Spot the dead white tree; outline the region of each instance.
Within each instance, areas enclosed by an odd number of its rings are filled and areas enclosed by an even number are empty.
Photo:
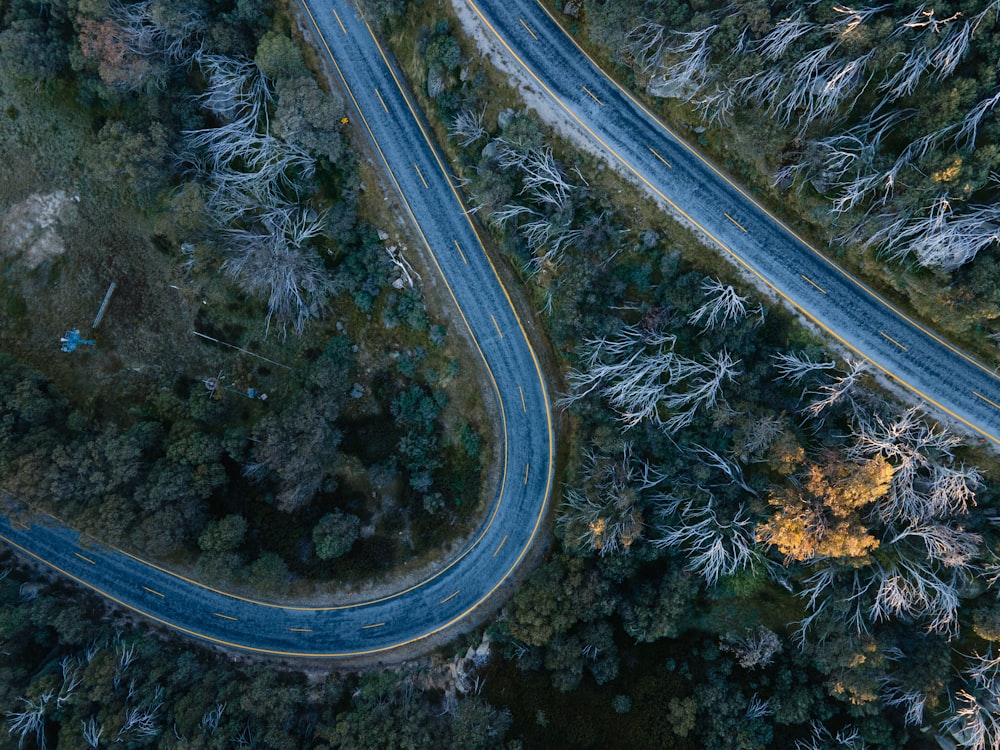
[[[584,453],[582,488],[566,490],[557,523],[573,536],[574,543],[599,551],[601,556],[611,553],[626,552],[642,537],[645,525],[641,501],[644,493],[661,482],[665,477],[647,462],[633,457],[633,445],[626,441],[619,456],[608,456],[589,450]]]
[[[47,706],[54,696],[54,692],[50,691],[43,694],[35,701],[22,697],[18,701],[25,706],[22,711],[7,711],[8,726],[8,734],[18,737],[18,748],[22,748],[26,738],[30,735],[34,736],[38,750],[46,750],[45,723]]]
[[[82,737],[87,746],[93,750],[98,750],[100,743],[100,739],[104,730],[102,725],[98,724],[96,716],[91,716],[86,722],[81,719],[82,733]]]
[[[75,659],[65,655],[60,661],[62,680],[56,700],[57,707],[61,707],[69,701],[76,689],[82,683],[81,666],[80,662]]]
[[[924,713],[928,697],[924,692],[901,684],[890,677],[882,679],[880,694],[883,703],[887,706],[904,709],[904,723],[909,726],[920,727],[924,722]]]
[[[300,336],[307,321],[320,315],[325,308],[327,298],[333,290],[333,285],[320,259],[305,243],[322,232],[322,217],[297,214],[288,216],[281,224],[273,225],[266,221],[260,230],[228,229],[225,234],[230,246],[229,256],[223,263],[223,267],[248,293],[266,296],[268,303],[266,322],[268,329],[273,321],[278,322],[283,334],[289,323]]]
[[[761,56],[766,61],[775,62],[782,57],[789,46],[802,37],[817,28],[817,24],[804,19],[803,11],[799,8],[790,16],[779,21],[772,30],[761,39],[749,45],[750,49]]]
[[[485,109],[479,112],[468,109],[463,109],[454,117],[448,134],[456,139],[462,147],[466,147],[487,136],[488,132],[483,124]]]
[[[652,74],[659,65],[669,32],[666,26],[649,19],[644,19],[627,34],[630,43],[629,49],[637,67],[643,73]]]
[[[826,30],[841,39],[846,38],[876,15],[892,6],[889,4],[856,8],[838,4],[832,6],[832,10],[840,17],[825,26]]]
[[[810,394],[812,398],[805,408],[805,412],[816,419],[828,408],[845,399],[854,404],[853,396],[858,388],[861,377],[868,372],[869,368],[867,363],[863,360],[847,359],[848,372],[836,378],[831,382],[820,386]]]
[[[764,717],[774,713],[770,706],[769,699],[760,699],[755,692],[751,697],[744,714],[744,718],[750,720]]]
[[[951,76],[959,63],[967,54],[971,41],[973,26],[968,20],[952,24],[948,32],[934,49],[931,54],[931,63],[935,70],[935,77],[939,82]]]
[[[201,724],[203,732],[209,736],[214,736],[217,730],[223,714],[227,706],[226,702],[219,702],[212,708],[205,712],[202,717]]]
[[[197,11],[174,9],[168,23],[164,22],[163,13],[152,0],[142,2],[113,4],[111,8],[111,17],[119,27],[122,38],[130,52],[141,57],[155,56],[173,64],[186,64],[195,59],[202,50],[201,37],[205,27],[204,19]]]
[[[724,326],[731,322],[736,322],[747,316],[747,298],[738,294],[731,285],[724,285],[716,279],[708,278],[702,283],[702,290],[708,299],[703,305],[688,316],[688,324],[696,325],[704,321],[702,332],[713,329],[717,326]],[[764,311],[762,305],[758,305],[753,311],[763,321]]]
[[[779,374],[778,379],[786,379],[793,383],[799,383],[807,376],[816,372],[827,371],[836,369],[837,365],[835,361],[814,361],[804,354],[780,353],[771,355]]]
[[[871,234],[865,244],[879,248],[880,253],[893,260],[899,260],[913,254],[920,266],[952,271],[971,260],[982,250],[1000,240],[1000,205],[969,205],[960,213],[956,212],[946,193],[935,200],[924,216],[913,217],[906,214],[900,215]]]
[[[727,633],[720,638],[720,649],[735,655],[741,667],[751,670],[768,666],[774,661],[775,656],[783,650],[781,639],[777,634],[762,625],[755,628],[746,628],[742,634],[732,633]]]
[[[965,149],[972,149],[977,138],[980,125],[986,116],[992,113],[1000,101],[1000,89],[995,94],[977,103],[966,116],[956,134],[955,139],[956,145]]]
[[[734,575],[762,561],[762,555],[755,541],[753,525],[744,504],[740,504],[728,518],[716,510],[714,497],[710,491],[695,487],[696,497],[684,497],[672,495],[661,496],[658,501],[661,522],[655,526],[659,536],[650,542],[654,547],[683,549],[687,557],[687,569],[700,575],[709,586],[714,586],[721,577]]]
[[[707,362],[703,364],[687,360],[696,368],[695,375],[684,383],[684,390],[664,393],[662,402],[665,407],[676,412],[662,424],[665,430],[672,433],[690,425],[699,409],[710,409],[716,405],[724,383],[733,380],[743,373],[739,368],[740,360],[733,359],[726,349],[716,354],[706,356]]]
[[[709,65],[711,53],[709,40],[717,29],[718,25],[712,25],[703,29],[689,32],[674,32],[670,43],[666,46],[651,84],[659,89],[661,95],[666,94],[687,101],[694,99],[712,76]]]
[[[1000,745],[1000,660],[993,656],[991,648],[983,656],[976,653],[969,657],[969,665],[962,673],[963,685],[956,693],[950,704],[951,714],[942,722],[942,727],[961,747],[970,750],[996,750]]]
[[[897,548],[893,559],[885,564],[875,563],[868,566],[865,571],[876,585],[875,595],[869,611],[870,620],[876,622],[898,617],[911,617],[924,621],[926,631],[951,636],[957,634],[960,591],[967,588],[972,579],[971,570],[957,568],[945,569],[919,554],[908,555]]]
[[[805,740],[796,740],[794,750],[866,750],[867,746],[857,729],[849,725],[838,731],[835,735],[822,725],[814,721],[812,725],[812,732],[810,737]]]

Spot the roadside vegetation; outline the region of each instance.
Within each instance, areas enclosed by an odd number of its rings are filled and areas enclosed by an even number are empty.
[[[353,149],[345,102],[320,84],[288,16],[267,4],[240,1],[226,8],[161,0],[120,4],[16,1],[1,3],[0,160],[10,167],[0,188],[0,351],[0,490],[52,513],[101,540],[192,569],[201,578],[271,596],[325,582],[353,586],[386,576],[399,565],[435,558],[476,526],[483,507],[483,473],[490,458],[480,431],[487,428],[475,377],[444,321],[428,314],[404,233],[382,212],[383,196]],[[60,336],[77,327],[94,344],[61,353]],[[90,329],[110,284],[116,285],[100,324]]]

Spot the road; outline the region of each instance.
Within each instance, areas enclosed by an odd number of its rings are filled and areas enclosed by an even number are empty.
[[[0,539],[121,605],[184,634],[222,645],[266,654],[315,657],[355,657],[376,654],[418,641],[448,628],[481,607],[514,572],[539,534],[551,495],[555,447],[549,399],[538,361],[510,300],[486,254],[445,167],[400,79],[353,6],[341,0],[302,0],[321,51],[328,54],[356,110],[358,121],[385,167],[472,336],[493,386],[500,422],[502,470],[487,517],[471,543],[426,580],[381,599],[325,607],[283,606],[234,596],[213,589],[115,549],[85,540],[55,519],[0,518]]]
[[[602,70],[576,44],[539,0],[465,0],[510,56],[593,143],[594,150],[636,179],[645,189],[778,296],[840,343],[918,397],[983,438],[1000,445],[1000,380],[993,371],[910,318],[809,245],[673,131]]]

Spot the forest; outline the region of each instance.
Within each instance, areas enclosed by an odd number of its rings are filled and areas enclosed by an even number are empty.
[[[996,457],[885,392],[868,366],[831,350],[633,189],[545,127],[466,39],[448,3],[368,2],[464,185],[472,209],[535,309],[564,375],[556,380],[567,459],[547,554],[485,628],[493,656],[480,656],[481,628],[416,664],[351,673],[324,665],[239,662],[138,622],[8,556],[0,575],[6,738],[22,747],[587,748],[932,748],[940,737],[966,749],[1000,747],[1000,611],[993,488]],[[346,105],[323,82],[286,9],[254,4],[3,1],[0,37],[3,160],[26,165],[0,192],[7,227],[35,215],[30,242],[8,231],[1,240],[4,306],[0,307],[0,487],[98,536],[192,568],[199,577],[265,592],[385,574],[406,556],[431,555],[443,543],[441,519],[473,525],[488,455],[488,429],[458,343],[424,300],[398,247],[365,202],[375,180],[340,121]],[[947,314],[988,327],[990,243],[981,234],[958,264],[942,261],[951,239],[986,231],[991,184],[970,166],[992,170],[990,112],[957,138],[982,93],[957,100],[940,123],[924,107],[900,117],[872,146],[869,162],[836,175],[824,163],[820,140],[870,124],[968,76],[980,93],[994,84],[959,42],[949,74],[934,45],[958,28],[978,55],[996,21],[994,8],[848,11],[839,6],[698,8],[585,3],[582,28],[644,89],[656,79],[693,112],[711,95],[733,100],[703,134],[736,133],[755,107],[776,114],[770,138],[788,137],[778,184],[861,267],[958,299]],[[714,66],[743,64],[745,78],[789,70],[824,45],[814,61],[821,71],[872,55],[834,102],[787,77],[755,86],[771,101],[721,87],[740,78]],[[86,320],[114,278],[136,280],[113,299],[93,352],[62,354],[56,342],[71,320]],[[936,197],[967,183],[966,200],[953,191],[934,231],[962,232],[883,248],[882,226],[919,224]],[[922,153],[910,152],[891,185],[844,203],[848,181],[892,168],[920,127],[934,133],[958,122]],[[894,96],[873,71],[893,79],[911,54],[928,56],[909,93]],[[961,157],[953,179],[926,178],[936,149]],[[806,29],[765,43],[787,15]],[[905,24],[961,13],[929,33]]]

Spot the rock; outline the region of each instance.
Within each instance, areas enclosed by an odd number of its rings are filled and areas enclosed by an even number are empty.
[[[506,128],[515,114],[515,110],[510,108],[506,108],[498,114],[497,119],[498,124],[501,129]]]
[[[401,278],[397,278],[391,283],[392,287],[398,290],[404,289],[406,285],[404,280]]]
[[[497,153],[498,147],[496,140],[491,140],[482,148],[481,156],[487,159],[494,159]]]
[[[349,397],[353,399],[357,399],[361,398],[364,394],[364,390],[363,386],[359,383],[355,382],[352,387],[349,393]]]
[[[443,92],[445,88],[445,82],[444,75],[440,67],[436,65],[433,65],[428,68],[427,83],[427,92],[429,97],[434,98]]]
[[[562,13],[576,20],[579,20],[581,9],[582,11],[582,4],[581,0],[568,0],[563,4]]]
[[[381,229],[377,229],[377,234],[380,241],[384,242],[388,240],[390,236],[388,233]]]

